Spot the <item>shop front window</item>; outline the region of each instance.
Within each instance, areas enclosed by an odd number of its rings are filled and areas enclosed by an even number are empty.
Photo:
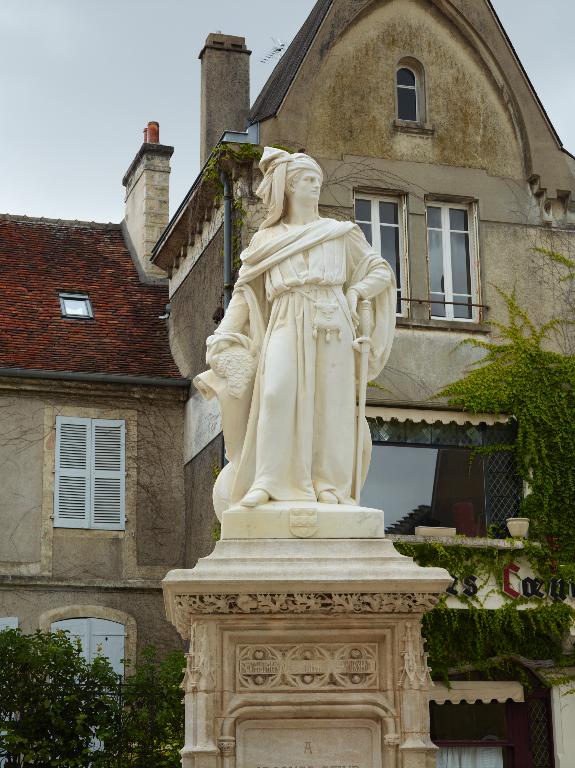
[[[502,451],[486,454],[476,450],[493,445],[511,444],[514,440],[513,429],[507,425],[466,425],[389,420],[369,418],[373,444],[371,465],[361,497],[361,505],[384,509],[386,516],[386,532],[393,534],[414,534],[416,526],[443,526],[456,528],[458,534],[470,536],[505,535],[505,519],[518,515],[522,484],[516,472],[512,453]]]
[[[431,703],[430,710],[432,739],[439,747],[437,758],[437,768],[511,768],[512,764],[509,760],[509,746],[505,705],[497,703],[465,704],[449,704],[438,705]]]
[[[438,746],[436,768],[554,768],[553,735],[549,689],[536,688],[526,693],[524,702],[506,701],[489,701],[470,703],[442,703],[430,702],[430,732],[432,741]]]

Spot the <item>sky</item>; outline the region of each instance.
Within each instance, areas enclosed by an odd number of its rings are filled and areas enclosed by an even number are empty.
[[[278,61],[260,62],[273,47],[272,37],[289,43],[313,6],[314,0],[220,0],[206,3],[202,0],[7,0],[0,0],[0,213],[100,221],[121,221],[124,211],[124,190],[120,182],[142,141],[142,130],[149,120],[159,121],[161,142],[175,147],[170,185],[170,209],[173,214],[199,171],[199,100],[200,66],[198,55],[209,31],[245,36],[250,49],[252,102]],[[493,0],[494,6],[565,147],[575,153],[575,79],[569,76],[575,21],[575,0]]]

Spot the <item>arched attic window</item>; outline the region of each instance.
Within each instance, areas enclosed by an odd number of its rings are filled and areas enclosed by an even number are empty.
[[[399,62],[396,71],[396,94],[397,120],[413,123],[424,124],[426,120],[424,81],[424,74],[423,67],[416,61],[412,59],[404,59]]]

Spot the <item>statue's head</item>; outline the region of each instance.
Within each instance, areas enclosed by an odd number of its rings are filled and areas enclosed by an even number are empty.
[[[257,194],[261,197],[268,209],[267,216],[260,229],[270,227],[280,221],[286,209],[286,200],[292,200],[302,206],[312,206],[317,210],[319,196],[323,179],[323,172],[318,163],[306,154],[298,153],[291,154],[283,150],[265,147],[259,165],[264,175],[262,182],[257,190]]]

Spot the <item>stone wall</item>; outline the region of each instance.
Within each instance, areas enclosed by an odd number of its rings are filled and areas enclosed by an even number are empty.
[[[163,648],[178,646],[176,636],[164,621],[159,582],[170,568],[183,566],[185,524],[183,482],[183,391],[178,388],[143,388],[76,382],[6,379],[0,383],[0,411],[5,439],[0,452],[0,524],[4,533],[0,545],[0,616],[17,616],[24,631],[32,631],[40,626],[42,611],[50,609],[73,609],[75,605],[91,604],[121,610],[134,619],[143,643],[154,642]],[[125,530],[117,531],[54,527],[55,430],[57,415],[126,420]],[[145,621],[141,627],[138,613],[145,612]]]

